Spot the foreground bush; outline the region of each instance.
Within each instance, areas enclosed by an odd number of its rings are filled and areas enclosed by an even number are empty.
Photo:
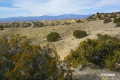
[[[52,32],[48,34],[47,37],[47,41],[52,42],[56,42],[56,41],[60,40],[61,37],[60,37],[59,33],[56,32]]]
[[[0,37],[0,80],[62,80],[63,74],[59,67],[58,68],[59,63],[57,54],[56,54],[55,50],[48,47],[41,48],[41,47],[36,45],[32,45],[30,40],[25,37],[21,37],[20,35],[16,35],[14,36],[8,36]]]
[[[89,63],[95,64],[96,65],[102,68],[105,67],[111,69],[111,70],[120,69],[120,65],[119,67],[117,67],[120,63],[120,40],[119,40],[116,38],[111,37],[106,35],[98,35],[98,39],[94,40],[89,39],[80,43],[80,46],[74,51],[72,51],[70,55],[66,57],[66,61],[70,64],[72,64],[72,66],[76,67],[80,65],[85,65]]]
[[[82,38],[88,35],[87,34],[85,31],[78,30],[75,30],[73,33],[73,36],[77,38]]]

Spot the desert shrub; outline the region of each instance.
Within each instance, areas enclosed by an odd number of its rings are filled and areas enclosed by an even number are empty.
[[[36,22],[38,21],[34,22],[36,21],[32,22],[34,25],[34,27],[43,27],[44,25],[44,23],[40,22]]]
[[[93,40],[89,39],[80,43],[79,47],[74,51],[72,51],[70,55],[67,56],[65,60],[70,64],[73,64],[71,65],[76,67],[80,65],[80,64],[82,65],[90,63],[94,64],[102,68],[105,67],[109,69],[115,70],[116,68],[115,69],[116,64],[120,64],[120,40],[116,38],[111,37],[106,35],[100,35],[99,34],[98,39]],[[106,39],[103,39],[104,38]]]
[[[112,22],[112,19],[110,18],[106,18],[105,20],[104,18],[104,23],[108,23]]]
[[[12,24],[13,23],[1,23],[0,26],[2,28],[8,28],[13,27]]]
[[[116,18],[118,16],[116,14],[112,13],[110,17],[111,18]]]
[[[0,30],[4,30],[4,26],[2,25],[0,25]]]
[[[96,13],[96,16],[99,20],[101,17],[101,13],[97,12],[99,13]]]
[[[114,18],[114,23],[119,23],[120,22],[120,18]]]
[[[70,25],[72,23],[70,22],[66,22],[68,21],[64,22],[64,25]]]
[[[100,15],[99,20],[104,20],[104,15],[102,13],[101,16]]]
[[[22,22],[22,27],[29,27],[33,24],[24,22],[23,24]]]
[[[108,55],[105,60],[105,66],[110,69],[112,70],[117,69],[115,70],[120,70],[120,68],[117,68],[117,64],[119,64],[120,60],[120,50],[115,50],[112,55]]]
[[[20,24],[16,22],[12,22],[14,23],[11,23],[11,27],[15,27],[15,28],[20,26]]]
[[[73,33],[73,36],[77,38],[82,38],[88,35],[87,34],[85,31],[78,30],[75,30]]]
[[[106,40],[110,39],[115,40],[113,39],[117,40],[117,38],[113,37],[110,36],[106,34],[102,35],[103,34],[97,34],[97,36],[98,38],[96,39],[101,40]]]
[[[56,24],[54,23],[50,23],[52,24],[48,24],[47,26],[56,26]]]
[[[17,35],[7,36],[0,37],[0,55],[0,79],[3,80],[59,80],[63,75],[63,74],[59,67],[58,68],[59,64],[58,56],[56,52],[53,48],[47,47],[42,48],[38,45],[33,45],[31,44],[31,40],[27,39],[28,38],[23,36]]]
[[[48,34],[47,37],[47,41],[52,42],[56,42],[56,41],[60,40],[61,37],[60,37],[59,33],[56,32],[52,32]]]
[[[120,27],[120,22],[118,22],[117,24],[116,22],[116,27]]]
[[[95,15],[92,15],[88,17],[87,20],[90,21],[95,21],[96,19]]]
[[[104,17],[105,18],[109,18],[109,14],[106,14],[105,12]]]
[[[82,23],[83,21],[82,22],[79,18],[77,21],[76,19],[76,23]]]
[[[10,26],[10,25],[6,23],[7,24],[0,24],[1,31],[2,30],[4,29],[2,28],[9,28]]]

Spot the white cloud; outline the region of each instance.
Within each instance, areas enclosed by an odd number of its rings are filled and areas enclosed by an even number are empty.
[[[91,8],[90,5],[97,0],[90,0],[92,1],[84,0],[80,0],[82,1],[76,0],[50,0],[43,3],[39,2],[40,1],[29,0],[19,1],[21,0],[17,1],[19,0],[15,0],[14,6],[20,7],[21,8],[25,10],[30,12],[30,15],[46,15],[51,14],[49,15],[54,15],[58,14],[57,15],[61,14],[76,13],[81,13],[82,15],[82,10],[85,9],[89,9]]]
[[[102,0],[98,2],[95,6],[97,7],[101,7],[113,5],[119,5],[120,4],[120,0]]]
[[[17,8],[0,8],[0,12],[1,10],[1,9],[5,11],[5,9],[8,13],[8,11],[15,12],[17,13],[12,16],[34,16],[49,15],[54,15],[67,14],[71,13],[78,14],[84,14],[86,10],[101,8],[107,6],[118,5],[120,4],[120,0],[13,0],[13,6],[19,7]],[[10,14],[6,16],[12,15]]]
[[[14,8],[2,7],[0,7],[0,18],[11,17],[24,16],[28,16],[28,13],[22,10],[23,9]]]

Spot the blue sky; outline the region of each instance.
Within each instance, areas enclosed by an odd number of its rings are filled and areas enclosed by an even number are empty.
[[[0,0],[0,18],[11,17],[28,16],[35,16],[50,15],[54,15],[71,14],[90,14],[98,12],[109,12],[120,11],[120,0]]]

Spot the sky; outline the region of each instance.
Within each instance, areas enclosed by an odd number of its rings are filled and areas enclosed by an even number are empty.
[[[72,14],[76,14],[85,15],[92,14],[98,12],[115,12],[120,11],[120,0],[0,0],[0,18],[12,17],[29,16],[36,16],[51,15],[55,16],[55,15]]]

